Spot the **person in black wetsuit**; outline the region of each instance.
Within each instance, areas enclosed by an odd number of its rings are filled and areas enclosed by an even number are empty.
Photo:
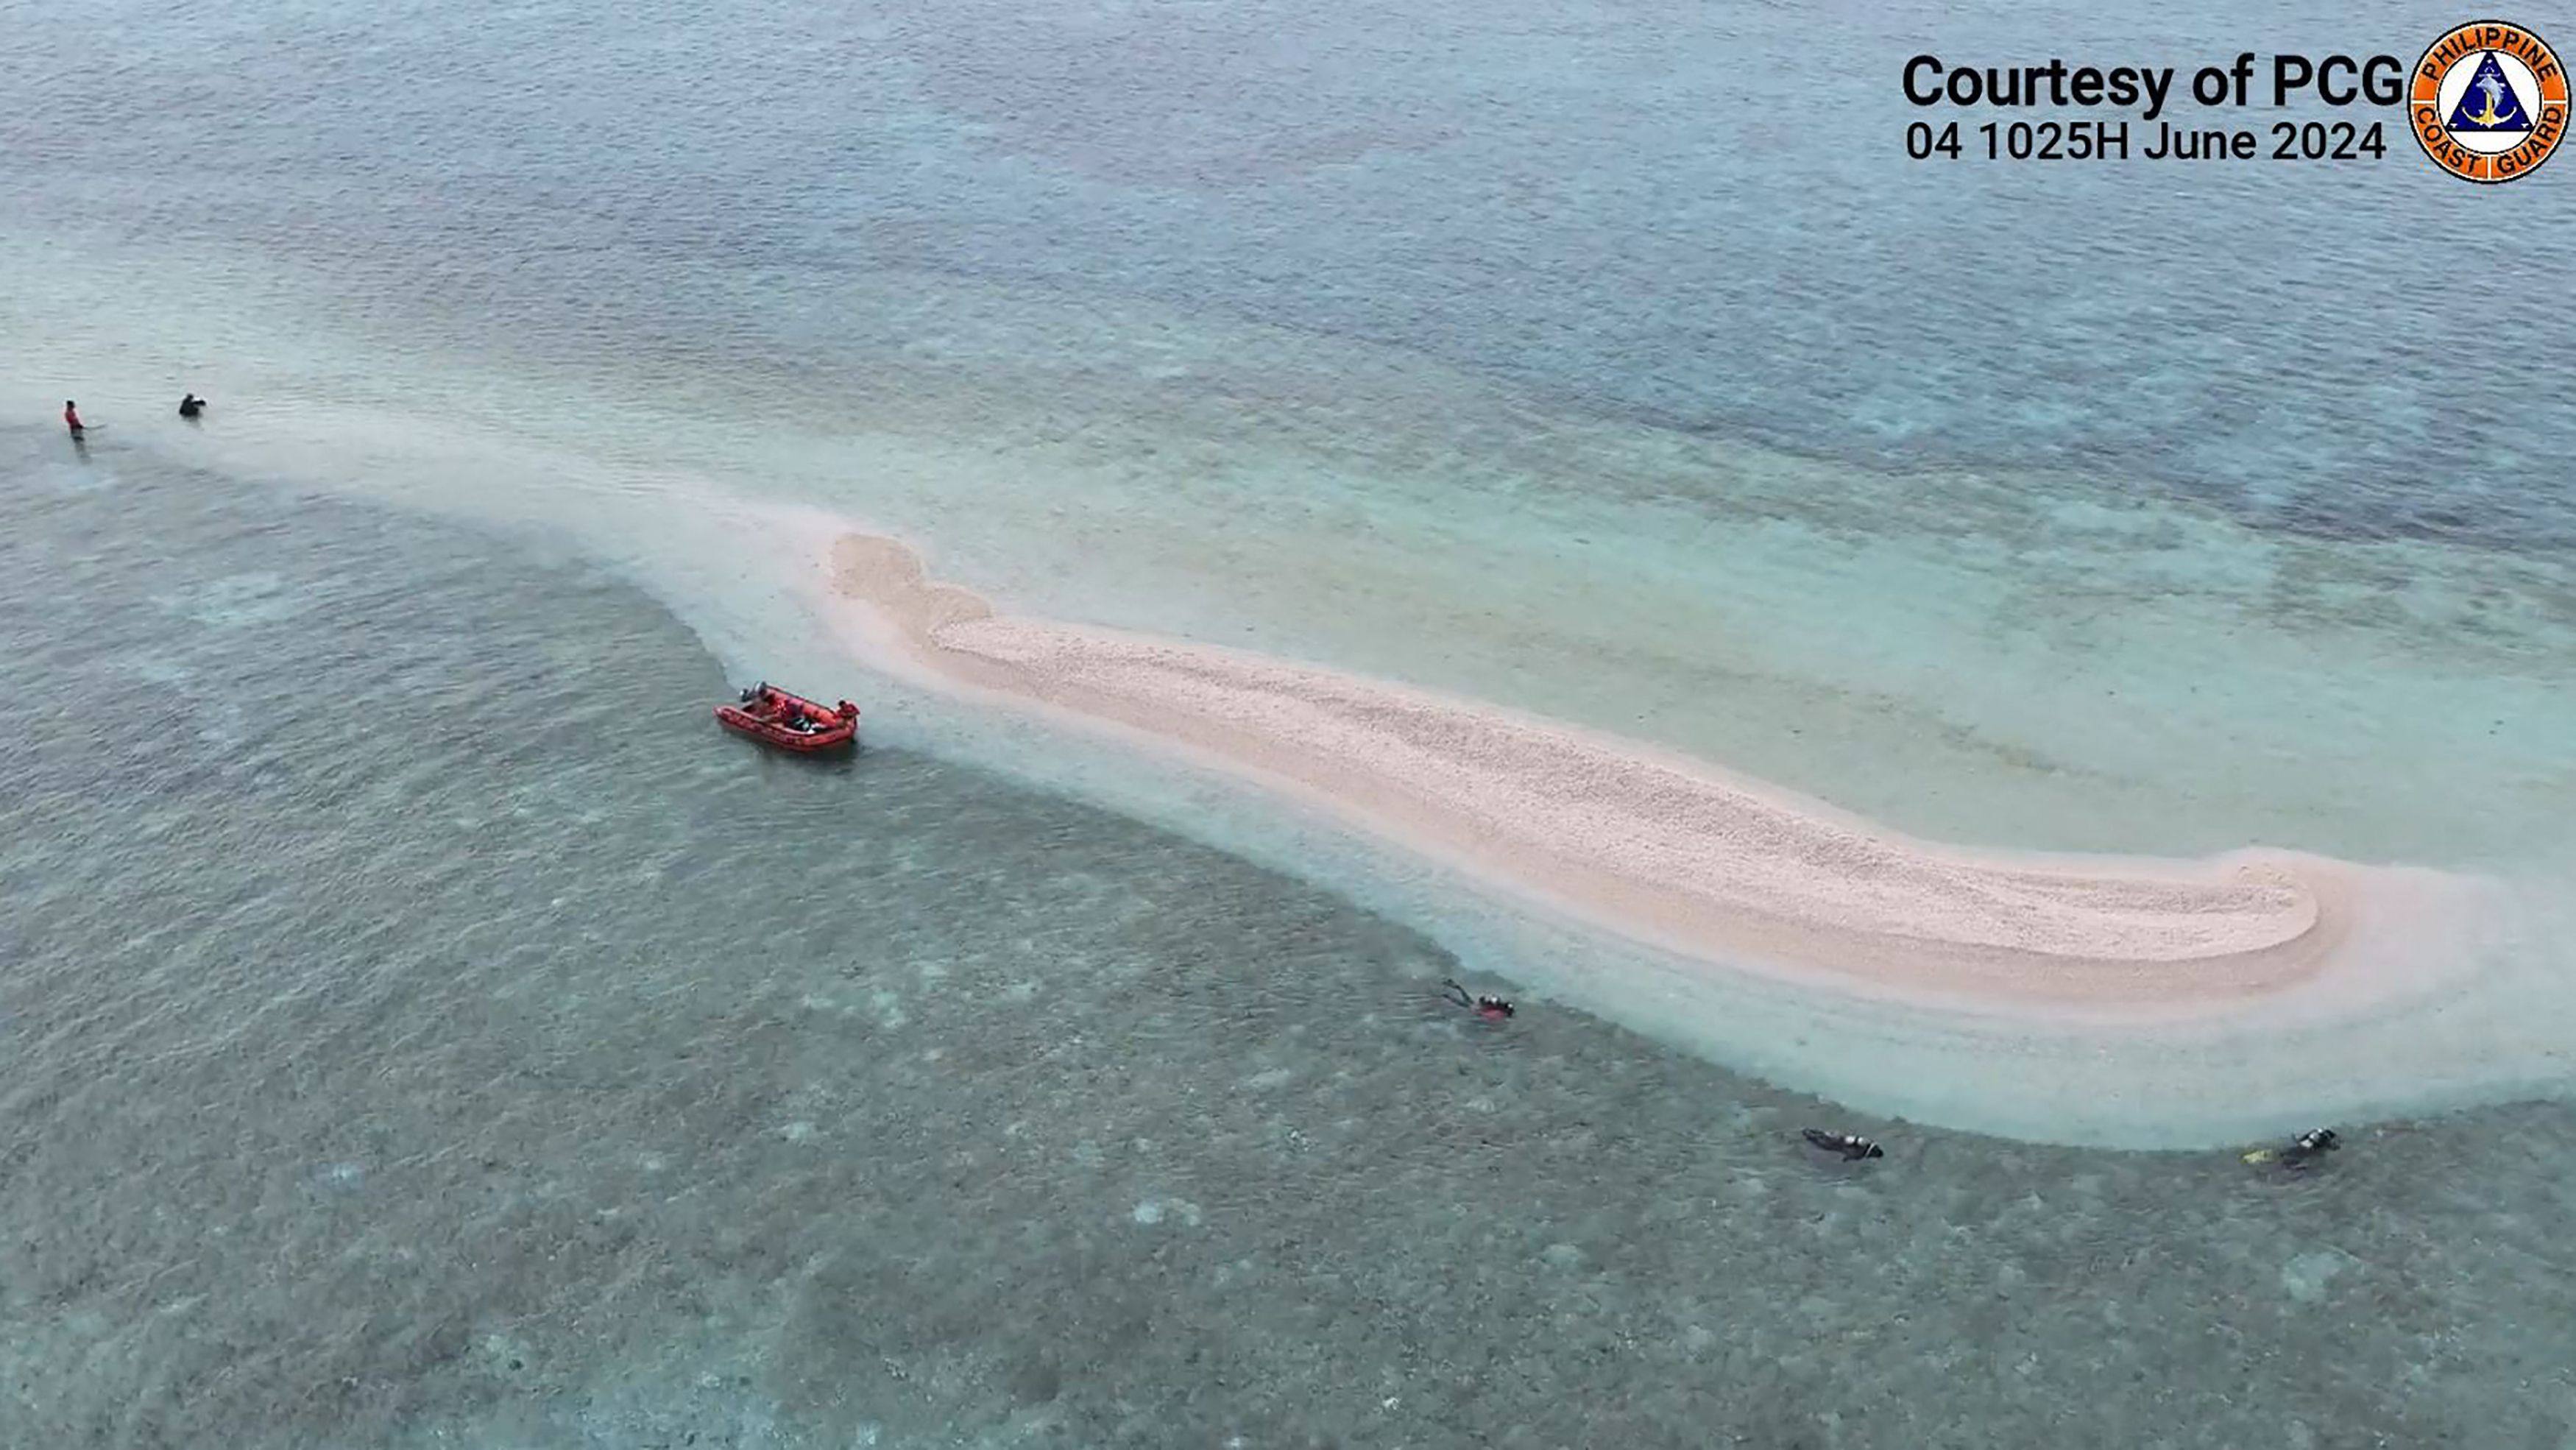
[[[2303,1170],[2340,1147],[2338,1134],[2330,1128],[2316,1128],[2302,1134],[2285,1147],[2256,1149],[2241,1155],[2244,1162],[2257,1165],[2275,1163],[2292,1170]]]
[[[1802,1131],[1803,1139],[1814,1147],[1839,1154],[1846,1162],[1884,1157],[1882,1148],[1871,1140],[1851,1134],[1809,1128]]]
[[[199,417],[206,405],[206,401],[191,392],[187,392],[178,406],[178,416],[187,419],[194,419]]]
[[[2340,1147],[2338,1135],[2331,1128],[2317,1128],[2301,1135],[2277,1155],[2280,1161],[2291,1168],[2302,1168]]]

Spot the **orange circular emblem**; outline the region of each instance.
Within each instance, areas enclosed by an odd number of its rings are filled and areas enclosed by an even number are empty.
[[[2426,153],[2441,168],[2473,182],[2493,184],[2517,179],[2544,164],[2563,138],[2569,119],[2569,80],[2554,51],[2529,29],[2499,21],[2475,21],[2456,27],[2429,46],[2413,72],[2408,108],[2410,126]]]

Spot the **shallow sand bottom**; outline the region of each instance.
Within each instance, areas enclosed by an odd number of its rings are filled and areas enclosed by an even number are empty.
[[[835,597],[870,655],[921,679],[1136,738],[1286,794],[1515,896],[1694,960],[1883,993],[2028,1011],[2216,1011],[2331,979],[2340,997],[2404,990],[2421,946],[2457,885],[2437,873],[2356,865],[2288,852],[2250,850],[2207,861],[2002,855],[1913,840],[1828,806],[1654,747],[1408,687],[1225,649],[997,614],[980,596],[927,578],[918,555],[895,540],[837,530],[817,541]]]

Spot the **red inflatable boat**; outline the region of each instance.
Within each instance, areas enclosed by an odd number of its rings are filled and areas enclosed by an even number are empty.
[[[716,706],[715,716],[724,727],[781,749],[810,753],[846,748],[855,741],[860,715],[859,707],[845,699],[830,707],[763,683],[740,693],[739,703]]]

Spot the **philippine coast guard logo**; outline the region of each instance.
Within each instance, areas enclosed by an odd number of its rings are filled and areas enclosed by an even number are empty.
[[[2476,21],[2455,28],[2429,47],[2413,72],[2408,108],[2410,125],[2428,155],[2446,171],[2476,183],[2499,183],[2519,178],[2543,164],[2565,134],[2569,115],[2568,80],[2556,54],[2541,38],[2522,27],[2499,21]]]

